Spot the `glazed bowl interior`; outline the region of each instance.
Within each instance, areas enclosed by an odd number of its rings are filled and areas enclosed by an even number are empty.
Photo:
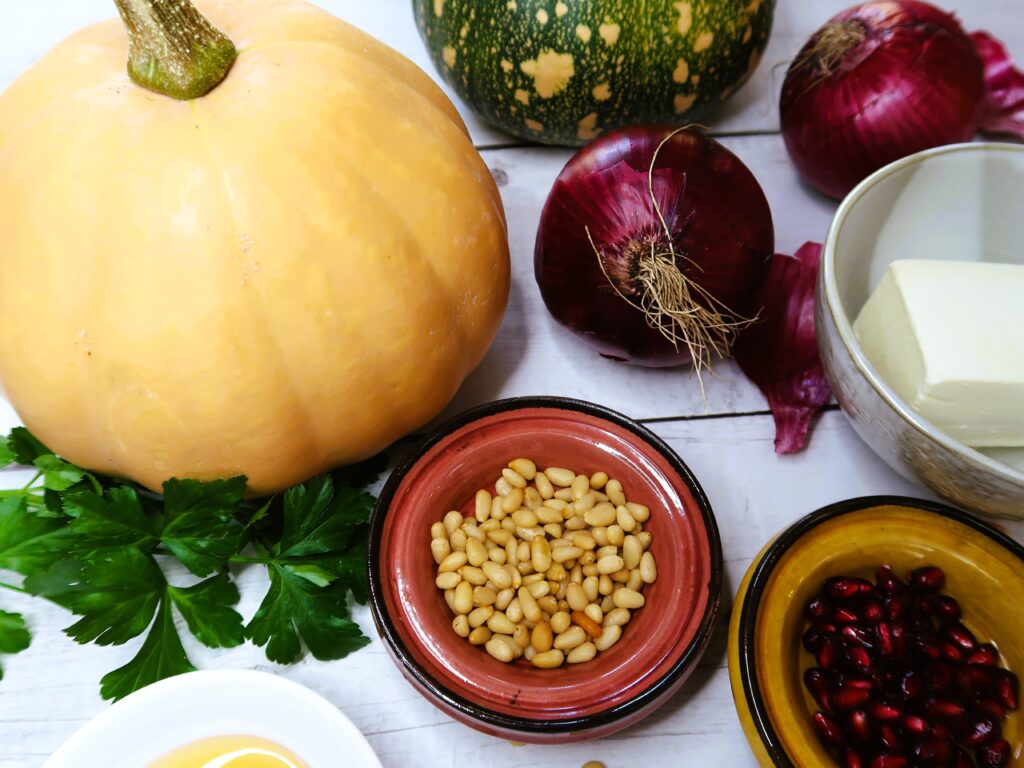
[[[530,732],[573,731],[610,722],[646,705],[680,678],[697,661],[712,628],[721,580],[721,555],[713,517],[696,481],[663,444],[652,445],[643,435],[613,420],[618,416],[589,405],[547,398],[502,402],[476,410],[450,426],[397,469],[382,494],[371,535],[371,600],[381,632],[400,665],[440,704],[501,728]],[[470,516],[475,492],[483,487],[492,491],[502,468],[517,456],[531,458],[539,467],[560,466],[582,473],[604,471],[621,482],[627,498],[650,506],[651,549],[658,563],[658,580],[643,590],[647,605],[635,612],[618,643],[591,662],[548,670],[537,669],[524,660],[509,665],[497,661],[453,633],[452,614],[434,583],[436,568],[429,549],[429,527],[452,508]]]
[[[873,580],[876,567],[886,562],[903,578],[910,569],[933,564],[945,570],[946,582],[942,591],[959,599],[964,611],[963,623],[983,642],[994,642],[1002,657],[1002,664],[1019,673],[1024,669],[1024,613],[1020,609],[1020,595],[1024,594],[1024,549],[992,529],[947,506],[909,500],[866,499],[847,502],[815,513],[780,535],[752,569],[753,575],[744,599],[740,647],[752,673],[744,682],[760,716],[770,727],[773,738],[791,762],[775,759],[775,764],[810,768],[834,766],[835,762],[818,740],[811,726],[811,717],[818,709],[801,681],[805,669],[816,665],[813,656],[804,649],[800,640],[807,624],[802,611],[829,576],[854,576]],[[1003,724],[1004,735],[1020,756],[1022,731],[1020,711],[1014,711]]]
[[[878,391],[907,419],[983,466],[1015,477],[1024,488],[1024,448],[972,449],[954,440],[923,420],[887,386],[864,355],[851,326],[892,261],[903,259],[978,261],[1024,264],[1024,146],[1001,143],[977,143],[943,147],[906,158],[880,171],[856,188],[839,208],[825,255],[826,298],[834,309],[839,334],[857,364]],[[993,333],[1009,333],[1013,329],[993,329]]]

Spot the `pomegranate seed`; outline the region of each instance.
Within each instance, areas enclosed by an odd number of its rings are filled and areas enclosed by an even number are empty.
[[[884,594],[895,594],[903,590],[905,587],[904,583],[896,576],[890,565],[884,565],[876,570],[876,579],[877,589]]]
[[[944,641],[939,643],[940,656],[948,661],[958,662],[962,661],[964,657],[964,651],[958,646]]]
[[[856,678],[850,678],[845,681],[845,685],[854,688],[870,691],[876,684],[870,679]]]
[[[1006,708],[998,701],[992,698],[984,697],[979,697],[972,702],[971,706],[974,711],[980,714],[1000,722],[1006,715]]]
[[[961,607],[956,599],[945,595],[935,596],[933,604],[933,613],[941,622],[955,622],[959,621],[962,615]]]
[[[841,606],[834,610],[832,617],[836,624],[850,624],[857,621],[858,617],[857,613],[850,608]]]
[[[849,647],[843,653],[843,657],[846,662],[857,667],[870,668],[872,663],[869,653],[864,647]]]
[[[904,730],[910,734],[916,736],[923,736],[927,734],[929,730],[928,723],[922,717],[911,715],[904,718],[902,725]]]
[[[841,763],[844,768],[863,768],[864,764],[861,756],[855,749],[849,748],[841,753]]]
[[[875,757],[869,765],[869,768],[905,768],[910,765],[906,757],[896,754],[883,754]]]
[[[995,686],[995,676],[991,668],[979,666],[962,665],[956,672],[956,687],[963,695],[970,697],[992,691]]]
[[[889,722],[899,720],[902,715],[902,711],[891,704],[881,701],[875,701],[868,706],[868,712],[873,720],[881,722]]]
[[[831,633],[819,627],[812,627],[804,633],[802,641],[805,648],[810,652],[816,654],[820,648],[822,638]]]
[[[842,628],[841,635],[865,648],[871,649],[875,646],[874,638],[870,632],[854,625],[847,625]]]
[[[973,651],[978,645],[976,638],[962,623],[953,623],[942,628],[942,635],[943,639],[956,645],[965,651]]]
[[[890,632],[893,648],[894,657],[901,658],[905,657],[907,648],[907,633],[904,626],[894,620],[891,626]]]
[[[966,658],[966,662],[971,665],[996,666],[999,662],[999,654],[994,645],[986,643],[980,645]]]
[[[881,602],[875,599],[870,599],[864,605],[861,612],[864,620],[872,624],[876,624],[884,619],[886,616],[885,610]]]
[[[889,725],[884,724],[879,727],[879,742],[886,751],[898,751],[902,748],[902,744],[895,730]]]
[[[1011,710],[1017,709],[1019,701],[1019,684],[1017,676],[1012,672],[1005,670],[999,670],[997,681],[997,696],[999,700],[1006,709]]]
[[[1000,739],[992,743],[981,747],[976,752],[977,759],[979,768],[1000,768],[1008,764],[1011,756],[1011,745],[1004,739]]]
[[[912,603],[913,608],[920,614],[926,617],[930,616],[933,612],[934,604],[934,595],[921,595],[913,598]]]
[[[933,566],[927,566],[913,570],[910,574],[908,580],[912,589],[927,592],[934,592],[939,590],[942,586],[944,582],[944,573],[940,568]]]
[[[913,750],[913,754],[919,764],[924,766],[941,765],[946,765],[951,760],[953,753],[952,746],[948,741],[936,740],[930,740],[919,743]]]
[[[1001,730],[999,726],[995,721],[988,719],[981,719],[972,724],[963,739],[964,743],[973,746],[979,746],[999,737],[1001,734]]]
[[[870,691],[863,688],[852,686],[845,682],[842,686],[832,694],[832,702],[835,709],[841,711],[854,709],[864,703],[870,696]]]
[[[925,678],[929,690],[934,693],[942,693],[948,690],[952,686],[953,680],[953,674],[952,669],[948,664],[941,662],[937,662],[926,669]]]
[[[862,580],[848,577],[834,577],[826,580],[823,590],[824,595],[829,599],[834,600],[846,600],[860,593],[861,591],[861,582],[868,584]]]
[[[879,622],[876,627],[876,632],[878,639],[878,647],[879,651],[882,656],[891,656],[894,650],[894,646],[892,640],[890,626],[884,622]]]
[[[807,604],[806,613],[809,619],[813,620],[818,619],[823,619],[829,616],[833,610],[830,604],[820,597],[815,597]]]
[[[853,740],[859,742],[866,742],[870,736],[870,725],[867,713],[860,708],[849,713],[847,720],[847,731]]]
[[[908,700],[913,700],[918,698],[922,695],[924,688],[920,673],[912,670],[906,673],[901,679],[900,684],[900,691],[904,698]]]
[[[946,741],[952,740],[954,735],[951,729],[947,725],[940,723],[932,725],[929,731],[929,735],[933,740]]]
[[[897,619],[903,617],[905,610],[905,603],[899,596],[886,596],[882,602],[884,608],[890,619]]]
[[[816,654],[818,665],[826,669],[831,669],[838,659],[840,648],[839,642],[834,634],[824,634],[820,640]]]
[[[917,650],[923,655],[934,660],[940,657],[940,652],[937,637],[930,627],[926,626],[919,626],[914,639],[914,643]]]
[[[834,747],[842,745],[844,738],[839,724],[832,718],[823,712],[817,712],[813,717],[813,723],[816,729],[818,736],[825,745]]]
[[[953,768],[975,768],[974,763],[966,752],[960,748],[956,748],[954,757]]]
[[[966,710],[961,704],[949,699],[929,699],[925,704],[925,711],[928,717],[946,722],[955,725],[964,722],[966,714]]]

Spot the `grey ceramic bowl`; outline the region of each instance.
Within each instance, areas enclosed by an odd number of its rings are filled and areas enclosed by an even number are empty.
[[[904,257],[1024,263],[1024,146],[1000,143],[973,143],[942,147],[912,155],[877,171],[855,188],[842,202],[831,225],[822,256],[816,317],[821,355],[833,392],[862,439],[898,473],[916,480],[959,505],[985,514],[1017,518],[1024,518],[1024,449],[975,450],[953,439],[920,417],[886,384],[867,360],[854,334],[852,324],[890,262]],[[1000,329],[996,333],[1024,333],[1024,328]]]

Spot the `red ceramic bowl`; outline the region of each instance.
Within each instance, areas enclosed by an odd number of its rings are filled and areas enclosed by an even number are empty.
[[[594,404],[559,398],[522,398],[496,402],[471,410],[440,428],[417,447],[391,475],[381,494],[371,522],[368,572],[371,610],[379,632],[404,675],[430,701],[460,722],[492,735],[535,743],[558,743],[594,738],[620,730],[654,711],[681,686],[702,655],[715,625],[722,580],[722,553],[715,519],[701,487],[677,455],[652,432],[621,415]],[[534,668],[525,661],[504,665],[453,633],[452,614],[434,583],[436,568],[429,549],[429,527],[452,508],[470,514],[476,490],[490,488],[510,459],[522,456],[533,459],[541,467],[561,465],[586,474],[602,470],[621,481],[628,498],[650,506],[651,549],[658,564],[659,580],[643,589],[647,601],[624,629],[622,640],[590,662],[547,671]]]

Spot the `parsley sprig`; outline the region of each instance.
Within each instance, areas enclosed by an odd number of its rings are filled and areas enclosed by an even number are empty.
[[[350,616],[349,599],[365,605],[366,524],[375,499],[363,489],[383,467],[380,459],[316,478],[261,503],[244,499],[245,477],[206,482],[168,479],[160,496],[130,483],[85,471],[53,454],[21,426],[0,442],[0,465],[21,464],[36,468],[35,477],[23,488],[0,491],[0,570],[22,575],[21,585],[0,581],[0,586],[51,600],[79,617],[64,631],[80,644],[121,645],[146,634],[135,657],[101,679],[101,696],[116,700],[155,681],[194,669],[181,642],[174,620],[177,613],[197,641],[210,648],[231,648],[249,640],[264,648],[269,660],[285,664],[299,660],[305,649],[319,660],[340,659],[370,642]],[[235,609],[240,596],[231,574],[245,567],[266,567],[271,584],[258,610],[247,624]],[[0,654],[14,654],[28,647],[31,637],[23,616],[0,609]],[[190,584],[175,584],[168,578],[176,561],[195,577]]]

